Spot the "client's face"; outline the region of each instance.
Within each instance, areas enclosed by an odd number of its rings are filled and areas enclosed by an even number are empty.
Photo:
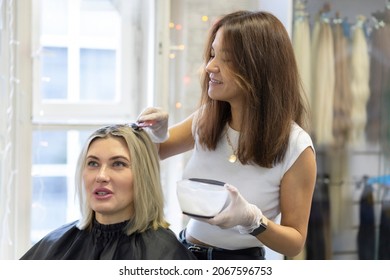
[[[103,224],[109,224],[118,223],[130,219],[134,212],[134,207],[133,202],[134,198],[133,191],[133,174],[131,168],[131,161],[129,152],[126,143],[122,138],[116,137],[111,137],[103,139],[97,138],[90,145],[87,155],[86,164],[83,171],[83,179],[86,190],[87,200],[91,208],[95,211],[97,221]]]

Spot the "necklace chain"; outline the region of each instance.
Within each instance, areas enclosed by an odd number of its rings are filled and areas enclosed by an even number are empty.
[[[226,137],[228,145],[231,147],[233,154],[230,155],[228,159],[230,161],[228,162],[235,163],[237,160],[237,153],[236,148],[235,150],[232,144],[229,136],[228,131],[226,131]]]

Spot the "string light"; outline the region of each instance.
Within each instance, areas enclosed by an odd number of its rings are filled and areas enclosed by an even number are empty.
[[[183,77],[183,81],[185,85],[189,85],[191,81],[191,80],[190,76],[187,75]]]

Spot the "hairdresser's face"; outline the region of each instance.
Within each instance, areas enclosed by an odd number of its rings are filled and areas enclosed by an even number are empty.
[[[134,198],[133,187],[133,174],[131,168],[131,161],[129,152],[126,143],[122,138],[116,137],[111,137],[102,139],[98,138],[91,143],[87,155],[86,164],[83,171],[83,179],[86,190],[87,200],[90,206],[95,212],[97,221],[103,224],[110,224],[122,222],[131,218],[134,212],[134,207],[133,202]]]
[[[217,32],[214,40],[212,44],[211,57],[207,65],[206,66],[206,70],[209,75],[210,80],[209,83],[208,94],[210,98],[215,100],[226,101],[233,105],[233,104],[241,101],[242,96],[243,95],[239,94],[238,87],[234,81],[234,78],[230,70],[232,66],[232,62],[230,61],[229,54],[225,48],[224,50],[223,37],[223,28],[220,28]]]

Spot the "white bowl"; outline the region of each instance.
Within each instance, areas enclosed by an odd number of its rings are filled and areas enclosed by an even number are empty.
[[[223,187],[225,183],[218,181],[205,179],[191,178],[189,179],[185,179],[177,182],[177,193],[179,204],[183,213],[192,216],[206,218],[212,218],[221,211],[224,207],[228,197],[228,191]]]

